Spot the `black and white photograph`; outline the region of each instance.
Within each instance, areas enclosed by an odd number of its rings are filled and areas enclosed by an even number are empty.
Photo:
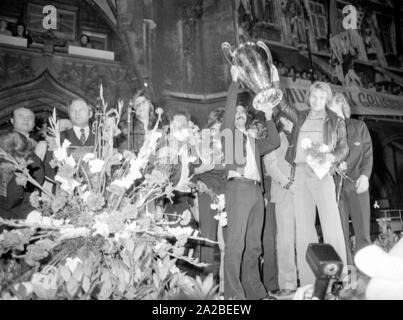
[[[149,316],[254,315],[257,311],[257,300],[260,312],[282,300],[403,300],[403,0],[4,0],[0,0],[0,300],[111,300],[154,301],[144,310]]]

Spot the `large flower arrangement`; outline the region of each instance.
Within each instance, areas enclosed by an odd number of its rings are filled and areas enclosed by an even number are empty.
[[[31,194],[31,203],[36,208],[24,221],[0,220],[5,229],[0,236],[0,290],[2,299],[166,299],[178,297],[213,298],[216,291],[211,275],[204,281],[192,278],[178,268],[176,262],[180,260],[200,268],[205,265],[192,256],[192,250],[186,250],[188,239],[210,241],[198,238],[198,231],[188,226],[191,216],[189,211],[168,218],[161,207],[155,206],[155,199],[170,198],[175,190],[184,190],[189,182],[188,171],[182,170],[179,182],[175,185],[170,180],[174,166],[162,161],[165,150],[157,146],[163,134],[157,129],[163,111],[157,108],[158,122],[148,135],[138,155],[128,152],[122,155],[113,150],[113,138],[117,133],[123,104],[120,100],[117,108],[108,110],[104,100],[101,86],[100,94],[102,105],[97,111],[94,128],[96,139],[95,147],[90,151],[69,150],[70,143],[66,140],[60,145],[60,131],[55,112],[50,120],[51,126],[50,133],[55,145],[53,165],[58,168],[56,177],[57,191],[54,196],[36,184],[40,191]],[[15,170],[21,183],[35,182],[30,176],[23,163],[0,151],[1,158]],[[191,161],[182,150],[182,168]]]

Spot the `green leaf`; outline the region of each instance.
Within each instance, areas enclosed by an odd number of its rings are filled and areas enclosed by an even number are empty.
[[[140,268],[136,267],[134,274],[134,280],[137,284],[141,279],[142,277],[142,273],[140,269]]]
[[[89,277],[91,276],[93,269],[97,268],[96,267],[94,264],[93,266],[90,259],[89,259],[84,262],[84,274]]]
[[[85,293],[89,293],[88,292],[90,289],[91,285],[89,277],[85,276],[84,277],[82,283],[82,287]]]
[[[123,294],[125,290],[126,286],[126,280],[124,268],[120,267],[119,269],[118,278],[119,282],[118,286],[118,290]]]
[[[133,254],[133,260],[136,261],[140,258],[143,252],[145,247],[145,243],[142,243],[142,244],[136,247]]]
[[[158,277],[156,273],[154,273],[153,276],[153,281],[156,288],[158,289],[159,287],[160,282]]]
[[[176,274],[174,275],[173,275],[172,279],[171,277],[170,286],[171,288],[175,288],[178,283],[178,275]]]
[[[71,276],[70,270],[65,266],[61,266],[59,270],[60,274],[66,283],[67,282],[70,280]]]
[[[129,269],[131,268],[131,264],[130,255],[131,255],[128,250],[123,250],[120,254],[122,258],[123,262]]]
[[[134,241],[131,239],[127,239],[125,242],[125,246],[127,250],[131,253],[133,253],[135,246]]]
[[[81,280],[84,274],[83,269],[81,265],[77,265],[77,266],[74,272],[73,277],[77,282],[81,282]]]
[[[79,287],[79,285],[77,281],[73,278],[71,278],[68,282],[66,286],[67,291],[70,297],[73,298],[75,295]]]

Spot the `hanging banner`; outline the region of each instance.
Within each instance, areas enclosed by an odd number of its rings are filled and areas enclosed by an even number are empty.
[[[403,96],[399,96],[379,93],[356,87],[352,87],[348,88],[339,86],[332,86],[333,93],[339,92],[345,95],[349,102],[351,107],[352,114],[359,115],[397,116],[403,116]],[[311,81],[301,80],[293,81],[289,78],[283,78],[281,81],[281,88],[287,99],[290,104],[294,104],[299,110],[307,109],[308,107],[305,103],[305,98]]]

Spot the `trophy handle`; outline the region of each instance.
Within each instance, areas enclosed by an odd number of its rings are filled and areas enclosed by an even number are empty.
[[[266,52],[267,58],[270,68],[270,76],[272,80],[273,78],[273,61],[271,53],[269,49],[266,44],[262,41],[257,41],[256,45],[261,48]]]
[[[271,53],[269,49],[266,44],[262,41],[257,41],[257,43],[256,44],[266,52],[267,58],[270,65],[270,67],[273,63],[273,61]]]
[[[233,57],[234,53],[232,52],[231,45],[227,42],[223,42],[225,43],[222,43],[221,47],[224,57],[230,65],[233,65]]]

